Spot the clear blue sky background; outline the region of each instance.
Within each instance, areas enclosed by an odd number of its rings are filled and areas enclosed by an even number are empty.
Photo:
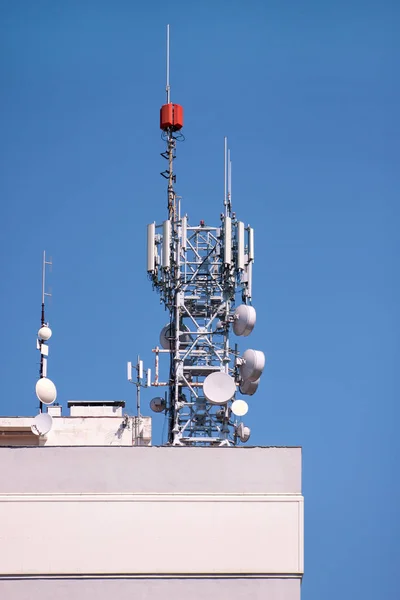
[[[391,1],[256,1],[171,2],[2,0],[0,7],[1,67],[1,312],[3,324],[0,395],[1,414],[36,414],[34,387],[38,373],[36,334],[40,320],[41,252],[46,249],[55,263],[48,280],[54,294],[46,312],[54,333],[50,347],[49,376],[56,382],[63,407],[69,399],[126,399],[129,412],[135,412],[134,388],[126,382],[126,361],[140,353],[148,363],[166,317],[145,275],[145,226],[166,217],[166,195],[159,125],[159,108],[165,97],[165,24],[171,22],[172,99],[186,107],[185,142],[178,147],[177,187],[192,222],[219,223],[223,192],[223,136],[228,134],[233,160],[233,201],[238,217],[256,226],[256,253],[254,301],[259,321],[248,343],[265,351],[268,363],[257,395],[252,398],[248,420],[254,445],[302,445],[306,527],[304,600],[398,599],[394,585],[399,563],[398,403],[399,207],[399,4]],[[154,443],[161,442],[162,417],[154,417]],[[143,393],[143,412],[148,415],[151,393]]]

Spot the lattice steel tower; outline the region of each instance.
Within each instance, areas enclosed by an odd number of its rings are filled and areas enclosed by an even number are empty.
[[[197,225],[190,225],[188,217],[182,210],[182,203],[175,191],[174,161],[177,142],[182,139],[183,107],[170,101],[169,68],[169,26],[167,32],[167,66],[166,103],[160,109],[160,125],[167,149],[161,154],[168,163],[167,169],[160,174],[168,180],[167,197],[168,218],[159,224],[152,223],[147,226],[147,272],[152,283],[169,313],[169,321],[161,332],[159,346],[155,347],[155,376],[152,382],[149,369],[145,386],[168,387],[166,395],[152,399],[150,406],[156,412],[165,412],[168,418],[168,443],[174,445],[236,445],[239,441],[246,442],[250,436],[250,431],[241,420],[248,410],[247,402],[236,398],[237,391],[244,395],[252,395],[256,392],[265,361],[263,352],[249,349],[241,357],[236,344],[232,345],[231,335],[248,336],[254,328],[256,317],[255,310],[252,306],[252,273],[254,258],[254,230],[236,218],[231,206],[231,161],[225,137],[224,211],[219,226],[209,226],[202,221]],[[159,382],[159,356],[169,355],[169,381]],[[143,383],[143,364],[138,358],[136,383],[138,394]],[[128,379],[132,380],[132,365],[128,362]],[[241,295],[241,303],[235,308],[236,297]]]

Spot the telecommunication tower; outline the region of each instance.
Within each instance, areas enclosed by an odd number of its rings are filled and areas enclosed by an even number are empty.
[[[167,58],[166,103],[160,108],[160,126],[167,149],[160,155],[168,162],[168,168],[160,174],[167,180],[167,218],[160,223],[153,222],[147,226],[147,273],[169,314],[169,320],[161,331],[159,345],[152,350],[155,355],[155,374],[152,382],[150,369],[144,381],[142,361],[138,358],[136,382],[132,376],[132,364],[128,362],[128,379],[136,384],[140,399],[140,387],[166,388],[166,393],[151,400],[150,407],[156,412],[165,413],[168,421],[168,445],[221,446],[247,442],[251,431],[241,420],[248,410],[248,403],[236,397],[238,393],[250,396],[256,393],[265,364],[265,356],[261,350],[248,349],[241,355],[236,344],[231,341],[232,335],[247,337],[252,331],[256,321],[256,312],[252,304],[252,275],[254,259],[254,229],[236,218],[232,208],[231,185],[231,162],[226,137],[224,141],[224,208],[219,226],[211,226],[202,221],[197,225],[190,225],[188,215],[183,212],[181,198],[176,195],[174,164],[177,143],[183,139],[184,110],[181,105],[171,102],[169,56],[169,26],[167,26]],[[162,383],[159,379],[159,356],[169,357],[169,378]]]
[[[49,432],[52,426],[52,418],[50,414],[44,410],[45,407],[54,403],[57,396],[57,392],[56,387],[52,380],[47,377],[47,364],[49,352],[48,342],[52,335],[52,331],[45,319],[45,297],[52,295],[45,291],[46,279],[46,267],[52,265],[52,260],[46,260],[46,253],[44,250],[42,265],[42,289],[41,312],[41,325],[38,332],[37,343],[37,348],[40,353],[40,360],[39,379],[36,384],[35,390],[39,403],[39,414],[35,417],[34,422],[31,428],[33,433],[37,435],[44,435]]]

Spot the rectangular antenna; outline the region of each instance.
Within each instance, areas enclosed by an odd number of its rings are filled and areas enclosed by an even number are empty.
[[[182,235],[181,246],[183,250],[186,250],[187,242],[187,218],[185,215],[182,219]]]
[[[162,267],[166,269],[170,268],[170,256],[171,234],[171,220],[166,220],[163,224],[163,232],[162,255]]]
[[[151,369],[149,369],[151,368],[147,369],[147,387],[151,387]]]
[[[231,217],[226,216],[224,224],[224,265],[230,265],[232,261],[232,222]]]
[[[143,361],[139,360],[138,363],[138,378],[141,380],[143,377]]]
[[[248,262],[250,262],[254,260],[254,229],[249,227],[248,232]]]
[[[155,272],[155,223],[152,223],[147,226],[147,272]]]
[[[127,365],[127,380],[131,382],[132,380],[132,362],[128,362]]]
[[[239,221],[237,224],[237,268],[243,271],[245,263],[244,244],[244,223]]]

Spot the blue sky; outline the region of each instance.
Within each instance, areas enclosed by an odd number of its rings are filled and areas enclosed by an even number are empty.
[[[12,415],[37,413],[34,389],[38,371],[36,337],[40,316],[41,254],[45,248],[55,263],[48,280],[53,294],[46,313],[54,332],[50,345],[49,376],[55,381],[63,407],[69,399],[126,399],[129,412],[135,412],[134,388],[126,382],[126,361],[141,353],[148,365],[166,317],[145,273],[145,224],[166,217],[166,194],[159,124],[159,108],[165,98],[165,24],[171,22],[171,99],[185,106],[185,142],[177,148],[177,189],[192,222],[218,224],[223,194],[223,136],[228,135],[233,161],[233,205],[238,217],[256,227],[254,299],[258,320],[250,345],[267,353],[267,366],[247,419],[254,445],[301,445],[303,449],[303,486],[306,502],[306,572],[303,585],[303,600],[395,598],[399,526],[398,440],[399,286],[398,273],[399,169],[399,7],[395,1],[277,2],[162,2],[22,0],[0,4],[1,225],[1,262],[3,337],[0,413]],[[154,443],[161,443],[162,416],[153,420]],[[146,415],[151,394],[144,392],[142,410]]]

